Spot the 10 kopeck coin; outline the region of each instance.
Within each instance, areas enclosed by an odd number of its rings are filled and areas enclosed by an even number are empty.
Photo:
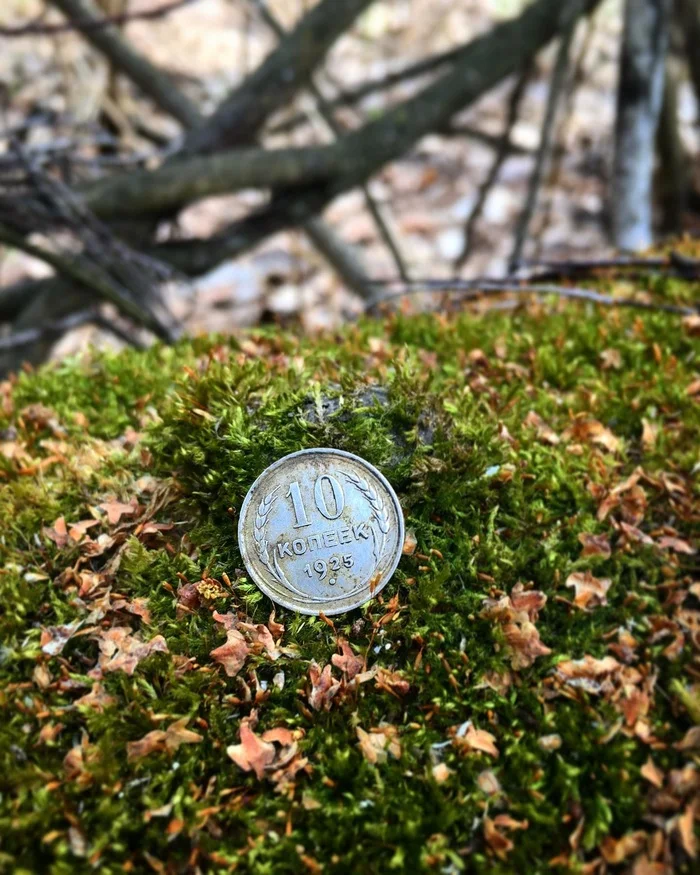
[[[331,448],[314,448],[286,455],[265,469],[250,488],[241,509],[238,532],[240,550],[250,576],[265,594],[279,604],[304,614],[337,614],[357,607],[378,594],[393,574],[401,555],[404,539],[404,521],[398,498],[388,481],[375,467],[356,455]]]

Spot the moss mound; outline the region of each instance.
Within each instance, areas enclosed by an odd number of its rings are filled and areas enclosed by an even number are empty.
[[[637,866],[639,872],[692,871],[698,786],[700,618],[692,530],[697,523],[698,353],[694,322],[663,314],[592,310],[548,304],[511,315],[415,317],[363,324],[314,342],[262,331],[236,341],[199,340],[168,349],[95,356],[18,377],[0,396],[0,870],[14,872],[186,872],[585,871]],[[399,494],[414,541],[379,600],[332,621],[278,611],[244,575],[235,537],[236,513],[249,486],[264,467],[287,452],[328,445],[359,454],[384,471]]]

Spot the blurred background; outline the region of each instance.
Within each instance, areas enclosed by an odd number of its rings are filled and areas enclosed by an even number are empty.
[[[0,365],[3,372],[79,350],[89,344],[120,346],[208,331],[229,333],[257,323],[274,322],[312,332],[334,328],[388,297],[402,308],[436,306],[436,295],[420,294],[426,280],[521,278],[534,266],[613,256],[700,231],[699,113],[700,75],[700,2],[696,0],[559,0],[384,0],[377,2],[290,0],[3,0],[0,20]],[[137,204],[150,175],[166,168],[171,174],[167,199]],[[288,173],[279,170],[290,146],[306,166]],[[325,175],[318,164],[346,141],[349,145]],[[250,165],[250,186],[236,161],[236,149]],[[187,183],[183,193],[172,195],[172,179]],[[214,155],[228,155],[226,167],[212,164]],[[347,135],[368,130],[366,142]]]

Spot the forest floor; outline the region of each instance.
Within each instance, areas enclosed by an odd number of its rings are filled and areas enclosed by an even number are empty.
[[[417,872],[617,872],[661,875],[697,871],[700,762],[700,596],[697,547],[699,410],[698,318],[546,300],[506,314],[394,315],[383,321],[365,320],[314,340],[267,327],[237,338],[201,338],[143,352],[97,353],[21,375],[0,390],[0,872]],[[251,483],[265,467],[289,451],[328,445],[359,454],[382,470],[398,492],[409,533],[398,571],[377,600],[333,621],[276,610],[243,572],[235,535],[238,509]],[[650,276],[635,284],[666,299],[688,301],[690,285]]]
[[[513,248],[513,228],[521,213],[538,143],[555,49],[551,48],[540,57],[511,135],[517,150],[507,158],[471,236],[469,260],[456,271],[454,263],[465,243],[465,226],[494,158],[494,147],[462,134],[427,137],[407,157],[388,166],[369,185],[384,212],[413,277],[503,275]],[[613,137],[620,3],[606,0],[590,24],[582,25],[572,53],[576,72],[555,129],[555,158],[547,173],[525,256],[550,258],[606,252],[606,192]],[[212,330],[229,332],[261,320],[298,322],[309,332],[336,326],[360,306],[298,232],[279,234],[245,258],[226,264],[196,284],[191,297],[171,301],[190,333]],[[110,171],[95,146],[96,120],[104,100],[106,66],[77,34],[6,39],[0,57],[0,80],[10,98],[3,117],[9,129],[34,112],[26,146],[42,148],[62,137],[78,178]],[[397,0],[377,3],[333,49],[317,82],[328,99],[369,79],[379,78],[427,54],[446,50],[489,28],[496,20],[518,13],[522,0],[464,0]],[[159,21],[132,21],[125,30],[138,49],[176,74],[182,86],[204,109],[211,108],[270,52],[276,40],[255,14],[254,4],[201,0]],[[361,249],[373,278],[395,277],[397,272],[357,191],[335,201],[325,215],[341,236]],[[176,228],[161,229],[163,234],[209,235],[260,201],[260,193],[244,192],[234,197],[208,199],[183,212]],[[486,96],[455,122],[495,137],[503,134],[512,81]],[[329,134],[308,95],[271,123],[270,130],[301,111],[308,120],[290,133],[267,133],[265,143],[277,145],[328,141]],[[357,109],[339,109],[337,119],[349,129],[419,86],[420,80],[369,96]],[[125,110],[164,136],[173,137],[177,128],[121,82]],[[0,284],[45,273],[46,267],[17,252],[0,261]],[[159,150],[128,126],[117,143],[118,159],[128,162],[148,154],[156,161]],[[681,130],[692,151],[697,151],[696,108],[688,88],[680,94]],[[7,0],[0,15],[7,22],[27,21],[43,8],[39,0]],[[71,333],[55,352],[59,357],[93,340],[106,340],[96,329],[86,327]],[[274,0],[269,5],[287,28],[295,21],[305,4]],[[149,0],[132,0],[132,10],[149,7]],[[688,215],[688,231],[697,229]],[[60,20],[50,12],[45,21]]]

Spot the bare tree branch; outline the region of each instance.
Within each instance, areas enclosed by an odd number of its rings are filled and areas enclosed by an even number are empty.
[[[439,129],[457,112],[465,108],[508,76],[527,65],[542,47],[557,34],[562,15],[573,8],[582,9],[579,0],[535,0],[516,18],[503,22],[470,43],[470,51],[464,51],[460,63],[413,97],[388,110],[383,116],[325,149],[342,149],[344,168],[341,176],[333,179],[325,186],[307,186],[279,193],[267,206],[241,221],[233,223],[213,238],[170,243],[158,248],[158,256],[182,270],[194,273],[205,272],[222,261],[239,255],[270,235],[301,223],[322,210],[331,200],[368,178],[386,163],[404,153],[425,134]],[[582,11],[587,14],[598,5],[599,0],[587,0]]]
[[[405,280],[409,279],[407,268],[402,253],[387,224],[376,201],[372,195],[368,184],[364,183],[361,187],[366,205],[377,227],[381,238],[385,244],[394,260],[399,276]],[[342,137],[343,131],[328,106],[322,94],[311,76],[309,80],[308,89],[313,96],[320,114],[336,138]],[[285,31],[263,0],[252,0],[263,19],[279,38],[283,39],[287,36]]]
[[[197,0],[171,0],[151,9],[106,16],[96,19],[90,17],[82,19],[76,19],[58,24],[45,24],[38,20],[14,27],[0,26],[0,36],[15,37],[21,37],[31,35],[54,35],[74,31],[86,32],[116,25],[121,25],[136,20],[153,20],[163,17],[180,8],[199,1]]]
[[[85,25],[90,22],[99,23],[101,19],[91,0],[48,0],[71,21],[83,23],[82,31],[91,44],[114,64],[116,68],[125,74],[147,95],[153,99],[155,103],[187,128],[191,128],[201,123],[202,117],[197,106],[178,89],[171,76],[133,50],[129,44],[114,28],[92,27],[86,29]]]
[[[47,322],[38,326],[19,330],[0,338],[0,353],[5,353],[31,345],[41,340],[53,342],[69,331],[86,324],[93,324],[112,333],[126,343],[137,348],[145,348],[141,340],[132,334],[128,333],[119,325],[106,317],[95,309],[87,309],[75,312],[61,319],[51,322]]]
[[[499,280],[487,278],[481,278],[472,280],[416,280],[399,288],[379,293],[371,300],[366,303],[366,309],[370,310],[382,305],[402,298],[408,295],[427,293],[458,293],[461,299],[476,300],[484,296],[508,294],[547,296],[553,296],[593,303],[604,306],[619,307],[666,312],[684,316],[697,314],[698,310],[694,308],[659,302],[652,302],[631,298],[620,298],[604,294],[588,289],[547,284],[532,284],[510,280]]]
[[[456,272],[461,269],[469,258],[475,247],[475,230],[484,208],[487,199],[500,173],[501,169],[509,154],[508,148],[513,128],[517,120],[521,104],[531,72],[529,65],[518,77],[508,102],[508,108],[506,120],[498,149],[486,177],[480,186],[475,204],[466,221],[464,231],[464,240],[461,252],[455,260],[453,266]]]
[[[580,15],[583,11],[584,2],[580,2],[579,8],[573,7],[566,18],[562,15],[562,30],[559,48],[551,80],[545,113],[542,125],[540,143],[528,188],[525,206],[516,226],[513,249],[509,264],[510,272],[516,270],[522,256],[532,218],[536,208],[538,195],[542,182],[545,168],[550,159],[556,116],[565,82],[569,64],[570,47]]]
[[[321,0],[299,23],[258,68],[236,89],[225,99],[216,111],[205,123],[187,136],[182,150],[184,154],[202,154],[242,145],[249,145],[255,141],[265,123],[275,111],[286,105],[300,90],[308,85],[314,71],[335,41],[350,27],[360,13],[370,5],[373,0]]]

